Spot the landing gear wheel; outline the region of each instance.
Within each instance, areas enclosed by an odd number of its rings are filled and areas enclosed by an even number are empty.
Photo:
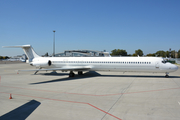
[[[170,75],[165,75],[166,78],[170,77],[168,76]]]
[[[78,71],[78,75],[83,75],[83,72],[82,71]]]
[[[71,72],[70,70],[69,77],[74,77],[75,75],[72,70]]]
[[[168,78],[169,77],[168,73],[169,74],[167,71],[165,77]]]

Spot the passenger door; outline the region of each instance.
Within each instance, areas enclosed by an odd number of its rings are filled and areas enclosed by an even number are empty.
[[[155,64],[156,69],[159,69],[159,62],[157,60]]]

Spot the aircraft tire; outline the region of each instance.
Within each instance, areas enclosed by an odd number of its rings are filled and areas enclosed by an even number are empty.
[[[168,76],[170,75],[165,75],[166,78],[170,77]]]
[[[72,70],[69,74],[69,77],[74,77],[75,75]]]
[[[82,71],[78,71],[78,75],[83,75],[83,72]]]

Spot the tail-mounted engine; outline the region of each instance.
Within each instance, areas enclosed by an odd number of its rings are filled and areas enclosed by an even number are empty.
[[[41,61],[31,62],[31,64],[30,65],[38,67],[47,67],[52,65],[52,63],[49,59],[48,61]]]

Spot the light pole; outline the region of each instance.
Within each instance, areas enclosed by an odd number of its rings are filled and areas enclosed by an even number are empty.
[[[169,57],[171,60],[171,47],[169,50]]]
[[[54,29],[53,33],[54,31],[54,35],[53,44],[53,58],[55,55],[55,33],[56,31]]]

